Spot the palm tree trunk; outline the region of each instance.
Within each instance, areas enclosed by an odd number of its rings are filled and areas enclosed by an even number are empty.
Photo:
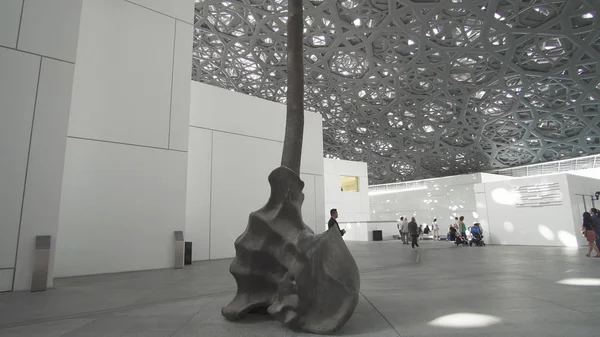
[[[304,109],[303,100],[304,96],[303,51],[303,0],[288,0],[287,43],[287,100],[286,127],[281,165],[290,169],[299,175],[300,171],[304,124]]]

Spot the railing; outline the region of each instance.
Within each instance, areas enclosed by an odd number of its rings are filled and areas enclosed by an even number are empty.
[[[588,156],[551,162],[535,164],[517,167],[500,169],[487,172],[489,173],[515,177],[521,177],[541,175],[554,174],[564,172],[587,169],[600,167],[600,155],[591,155],[593,156]]]

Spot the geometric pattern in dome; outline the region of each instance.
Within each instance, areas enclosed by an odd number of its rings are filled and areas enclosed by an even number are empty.
[[[304,4],[305,109],[322,114],[323,119],[324,153],[325,157],[368,162],[369,182],[375,184],[451,175],[562,159],[600,152],[600,22],[597,17],[600,2],[593,0],[412,0],[306,0]],[[286,103],[286,36],[287,0],[240,0],[234,1],[196,0],[192,79],[198,81],[277,102]]]

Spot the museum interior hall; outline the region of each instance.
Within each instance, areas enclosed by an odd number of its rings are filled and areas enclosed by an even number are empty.
[[[365,337],[596,336],[600,328],[600,128],[600,0],[0,0],[0,337],[12,337],[361,336]]]

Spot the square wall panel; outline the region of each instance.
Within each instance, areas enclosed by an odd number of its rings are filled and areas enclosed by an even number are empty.
[[[169,16],[171,16],[188,23],[191,24],[193,23],[194,9],[195,0],[128,0],[128,1]]]
[[[234,242],[243,232],[246,228],[249,214],[263,207],[268,200],[270,193],[270,186],[268,182],[268,176],[272,170],[280,166],[281,153],[283,145],[279,142],[236,135],[214,131],[213,141],[212,174],[211,235],[211,259],[226,258],[235,256]]]
[[[4,46],[12,48],[16,48],[18,34],[20,21],[21,16],[20,16],[23,5],[23,0],[9,0],[5,1],[0,1],[0,46]]]
[[[36,96],[41,57],[4,48],[0,48],[0,208],[0,215],[2,219],[0,237],[0,268],[14,267],[21,208],[22,204],[25,177]]]
[[[24,3],[18,43],[18,49],[49,57],[71,62],[75,62],[80,22],[81,16],[82,0],[27,0]],[[9,3],[14,0],[8,0]]]
[[[235,92],[191,80],[190,117],[190,125],[203,128],[221,131],[240,135],[244,135],[283,142],[285,131],[285,115],[286,107],[282,104]]]
[[[126,1],[118,0],[91,0],[85,2],[82,10],[77,61],[75,72],[69,131],[69,136],[165,148],[168,146],[171,99],[171,87],[175,30],[175,20],[171,18]]]
[[[67,143],[60,213],[59,231],[55,261],[55,277],[94,274],[174,267],[174,231],[185,231],[187,159],[187,153],[157,149],[69,138]]]

